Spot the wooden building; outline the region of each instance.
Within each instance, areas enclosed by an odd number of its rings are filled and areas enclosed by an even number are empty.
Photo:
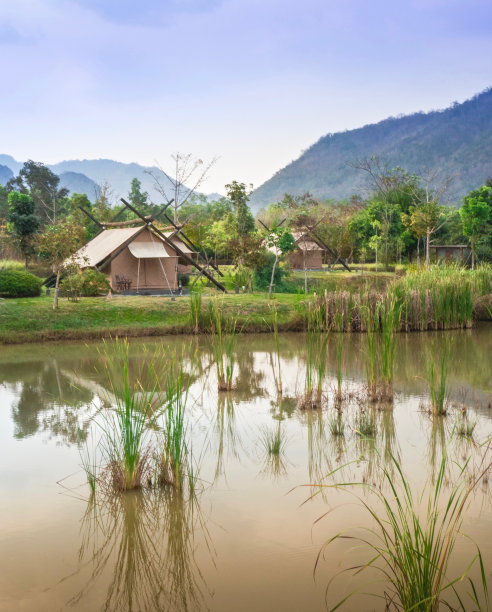
[[[290,264],[293,269],[322,269],[323,257],[325,253],[325,249],[312,238],[308,233],[299,231],[293,231],[292,234],[298,247],[287,256]]]
[[[431,256],[433,255],[437,261],[446,262],[467,263],[471,255],[471,248],[467,245],[429,245]]]
[[[122,227],[103,230],[76,253],[74,257],[81,268],[97,268],[107,276],[114,292],[152,292],[173,291],[178,288],[178,273],[191,273],[191,265],[182,259],[176,250],[145,225],[133,227]],[[176,232],[164,232],[165,237],[182,252],[191,257],[194,253],[177,237]]]

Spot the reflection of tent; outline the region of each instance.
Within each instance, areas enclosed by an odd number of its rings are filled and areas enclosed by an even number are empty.
[[[176,232],[165,232],[166,242],[144,225],[134,227],[122,227],[103,230],[73,256],[82,268],[96,267],[107,275],[113,290],[147,291],[152,290],[175,290],[178,286],[178,273],[191,271],[186,261],[181,261],[180,253],[192,256],[193,252],[176,236]]]
[[[293,231],[292,234],[296,242],[297,248],[288,255],[289,262],[293,269],[304,269],[305,266],[308,269],[322,269],[323,257],[325,249],[312,237],[306,232],[298,231]]]

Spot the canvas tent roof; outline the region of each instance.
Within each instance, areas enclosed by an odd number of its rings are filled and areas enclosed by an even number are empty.
[[[325,250],[305,232],[299,231],[293,231],[292,234],[296,242],[299,249],[304,251],[304,250],[308,251],[313,250]]]
[[[156,242],[133,242],[128,245],[128,247],[133,256],[140,259],[147,258],[166,258],[172,256],[169,254],[161,241]]]
[[[142,230],[142,226],[108,229],[103,231],[76,252],[74,257],[81,267],[95,267],[108,257],[116,250]],[[154,236],[154,242],[130,242],[129,247],[130,252],[137,258],[157,258],[174,256],[167,250],[171,248],[164,244],[161,238]],[[181,251],[186,254],[194,253],[172,231],[165,233],[166,237]]]
[[[97,265],[107,257],[127,240],[133,237],[137,232],[141,230],[141,227],[111,229],[102,231],[84,246],[75,253],[75,260],[83,267],[93,267]]]

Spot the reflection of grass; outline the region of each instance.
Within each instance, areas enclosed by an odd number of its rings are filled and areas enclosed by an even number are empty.
[[[88,504],[82,527],[83,539],[79,554],[80,567],[92,566],[91,576],[85,588],[78,592],[69,603],[74,605],[83,601],[88,591],[92,591],[106,575],[110,578],[103,607],[107,611],[131,610],[152,610],[183,611],[205,609],[202,590],[205,585],[202,574],[195,561],[195,531],[204,535],[208,549],[212,550],[210,541],[196,496],[186,500],[181,492],[173,488],[147,490],[143,492],[135,491],[124,494],[92,496]]]
[[[478,561],[480,570],[481,584],[476,584],[469,578],[470,589],[467,593],[475,609],[485,610],[479,600],[483,601],[488,609],[488,597],[487,582],[481,555],[479,550],[462,575],[451,579],[447,575],[456,539],[460,530],[468,500],[476,487],[492,466],[488,457],[488,446],[478,469],[471,482],[467,473],[468,461],[459,469],[455,484],[447,495],[444,490],[444,478],[447,460],[446,455],[442,459],[435,485],[426,495],[414,496],[411,484],[405,475],[398,460],[392,455],[392,470],[388,469],[383,462],[379,462],[378,469],[383,474],[385,487],[366,485],[373,498],[356,495],[374,522],[374,527],[368,529],[368,536],[361,538],[338,534],[329,540],[327,545],[342,538],[359,540],[361,545],[368,548],[370,556],[368,561],[350,569],[358,573],[373,568],[382,573],[383,579],[389,586],[390,591],[385,593],[386,609],[425,612],[437,612],[441,605],[453,610],[472,609],[463,603],[456,591],[457,586],[468,574],[473,564]],[[443,598],[451,590],[460,604],[455,608]],[[357,590],[348,595],[331,609],[336,610]],[[351,485],[341,484],[341,489]],[[484,593],[479,595],[479,586]]]

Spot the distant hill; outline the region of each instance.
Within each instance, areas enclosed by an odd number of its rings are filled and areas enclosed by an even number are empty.
[[[50,165],[51,170],[60,176],[64,173],[68,172],[72,173],[83,174],[96,184],[101,185],[106,182],[111,188],[115,202],[121,197],[126,197],[130,189],[131,182],[133,178],[138,178],[142,185],[142,191],[147,191],[151,200],[159,204],[162,200],[162,196],[158,193],[154,187],[154,182],[152,178],[146,171],[150,170],[158,173],[160,171],[155,167],[150,167],[142,166],[136,163],[124,163],[108,159],[101,159],[89,160],[85,159],[83,160],[75,160],[63,161],[56,164]]]
[[[483,184],[488,177],[492,176],[492,88],[461,104],[456,103],[444,110],[426,113],[420,112],[406,116],[391,118],[357,129],[324,136],[301,155],[298,159],[286,166],[252,193],[251,206],[257,209],[271,202],[279,201],[286,192],[297,196],[308,191],[317,197],[341,199],[364,190],[365,180],[364,173],[349,166],[348,162],[377,154],[393,167],[399,165],[411,172],[419,172],[429,169],[440,169],[444,174],[457,175],[453,183],[453,195],[456,202],[472,189]]]
[[[12,170],[8,167],[4,165],[0,165],[0,185],[5,185],[8,181],[8,180],[14,176]]]
[[[89,200],[93,202],[96,198],[99,191],[99,185],[84,174],[80,173],[67,171],[59,174],[60,182],[60,187],[65,187],[72,193],[86,194]]]

